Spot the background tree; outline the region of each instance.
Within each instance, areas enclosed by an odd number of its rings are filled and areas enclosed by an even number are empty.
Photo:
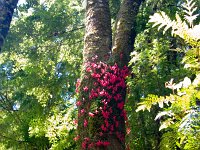
[[[14,10],[17,6],[18,0],[10,0],[12,1],[1,0],[0,3],[0,52],[2,47],[2,46],[8,33],[9,29],[13,14]]]
[[[1,132],[0,139],[2,149],[10,149],[8,148],[18,149],[75,149],[75,144],[73,140],[75,126],[72,119],[75,118],[76,112],[73,104],[74,100],[75,82],[80,73],[79,68],[81,61],[82,45],[83,30],[84,26],[81,20],[82,16],[82,10],[79,2],[74,2],[57,0],[53,2],[47,1],[42,4],[33,1],[29,1],[18,7],[18,11],[16,12],[11,25],[10,32],[0,55],[0,123]]]

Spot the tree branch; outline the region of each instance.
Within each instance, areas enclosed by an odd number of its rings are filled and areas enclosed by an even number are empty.
[[[136,19],[139,8],[141,4],[144,0],[124,0],[121,5],[118,15],[115,27],[116,27],[116,31],[114,35],[112,51],[114,59],[114,62],[118,62],[118,64],[121,68],[122,67],[128,64],[128,62],[130,59],[130,53],[133,49],[133,45],[135,40],[136,34],[136,30],[135,32],[136,26]]]

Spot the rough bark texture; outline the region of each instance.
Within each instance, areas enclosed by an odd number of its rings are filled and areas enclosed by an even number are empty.
[[[136,18],[139,8],[139,7],[144,0],[124,0],[121,5],[119,13],[117,19],[116,26],[116,30],[113,41],[112,54],[113,52],[114,61],[117,62],[120,67],[127,65],[130,59],[130,53],[133,49],[133,47],[136,35],[136,30],[135,32],[136,24]]]
[[[85,42],[83,54],[84,58],[84,62],[93,61],[92,59],[95,55],[99,57],[94,61],[106,61],[108,58],[110,54],[111,50],[111,43],[112,37],[111,28],[110,13],[109,9],[108,0],[87,0],[86,15],[86,30],[85,39],[84,44]]]
[[[91,134],[94,135],[98,132],[98,128],[100,128],[101,127],[97,125],[95,126],[96,130],[92,131],[88,127],[84,127],[84,120],[88,120],[89,119],[88,112],[90,112],[92,103],[89,99],[89,93],[88,93],[84,91],[83,90],[86,85],[90,91],[93,87],[94,80],[92,79],[90,75],[86,70],[88,63],[97,62],[104,62],[108,60],[111,52],[111,45],[112,38],[111,23],[110,12],[109,7],[108,0],[87,0],[86,13],[86,20],[85,24],[86,26],[84,43],[83,58],[83,67],[80,82],[80,88],[79,86],[80,92],[79,99],[81,102],[81,106],[79,107],[78,114],[79,112],[78,121],[78,135],[80,136],[79,145],[79,149],[83,149],[83,148],[82,144],[85,139],[86,138],[91,136]],[[93,141],[98,140],[97,137],[92,137]],[[85,113],[81,113],[81,110],[84,110]],[[90,125],[94,127],[94,124]]]
[[[112,61],[118,64],[119,67],[121,68],[125,66],[128,66],[128,63],[130,59],[130,52],[134,50],[133,49],[134,44],[136,35],[136,17],[140,6],[143,0],[123,0],[118,14],[116,23],[115,27],[115,31],[113,39],[112,54]],[[114,141],[113,142],[115,146],[111,147],[110,150],[115,150],[113,149],[120,150],[124,150],[125,148],[125,143],[120,142],[116,140]],[[124,134],[126,134],[125,131],[125,122],[124,118],[120,118],[124,121],[120,123],[120,127],[123,128]],[[123,99],[123,100],[125,104],[126,95],[126,91],[119,91]],[[114,139],[116,138],[111,137],[108,139],[112,140],[112,138]]]
[[[0,0],[0,53],[2,48],[2,47],[9,30],[14,10],[17,6],[18,0]]]

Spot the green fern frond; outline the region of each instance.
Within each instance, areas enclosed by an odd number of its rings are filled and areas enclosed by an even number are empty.
[[[163,31],[163,34],[170,28],[173,26],[174,26],[175,21],[173,21],[167,16],[165,12],[161,11],[160,13],[156,13],[152,16],[150,16],[150,20],[149,21],[150,23],[154,23],[153,26],[154,27],[158,25],[159,25],[158,28],[159,31],[162,27],[165,27]]]
[[[186,3],[182,4],[182,6],[185,10],[183,11],[186,13],[185,18],[188,22],[190,25],[191,28],[193,25],[193,21],[197,18],[198,14],[193,15],[194,13],[197,9],[197,7],[195,7],[195,5],[196,3],[192,1],[194,0],[186,0]]]
[[[196,40],[194,41],[198,41],[200,38],[200,23],[199,25],[195,25],[194,27],[189,29],[188,34],[190,35],[191,39]],[[195,42],[197,47],[198,46],[200,45],[200,42]]]
[[[168,118],[168,119],[162,122],[161,123],[160,128],[159,126],[159,131],[160,131],[167,128],[173,124],[174,124],[174,122],[172,118]]]
[[[138,103],[139,106],[138,107],[136,110],[136,112],[143,110],[144,111],[146,109],[150,112],[151,107],[156,104],[159,103],[159,105],[162,109],[163,107],[163,103],[168,103],[166,102],[164,97],[158,97],[157,95],[149,94],[146,98],[142,98],[143,102]]]
[[[186,22],[181,20],[181,18],[177,13],[176,15],[176,22],[175,22],[173,27],[172,25],[172,35],[177,35],[184,39],[186,37],[187,33],[187,32],[189,28]]]
[[[149,21],[150,23],[154,23],[153,26],[153,27],[158,26],[158,30],[159,30],[164,27],[163,32],[164,35],[165,33],[168,29],[172,28],[171,34],[174,36],[175,35],[177,35],[184,39],[186,34],[187,34],[188,28],[188,26],[186,22],[181,20],[180,16],[177,13],[176,16],[176,21],[172,21],[166,14],[166,13],[161,11],[160,13],[156,13],[152,16],[150,16],[150,20]]]
[[[156,116],[154,120],[157,120],[162,118],[162,117],[167,115],[167,116],[171,117],[175,115],[172,111],[161,111],[163,112],[159,112]]]
[[[172,20],[167,16],[165,12],[162,12],[156,13],[152,16],[150,16],[150,18],[149,22],[152,23],[153,23],[153,27],[158,26],[158,30],[159,30],[164,27],[163,31],[163,35],[168,29],[172,28],[171,34],[174,36],[179,36],[192,46],[195,46],[197,42],[200,38],[200,34],[199,29],[200,31],[200,25],[197,25],[193,27],[193,23],[196,18],[197,18],[198,14],[194,14],[197,9],[195,6],[196,3],[191,0],[187,0],[186,3],[185,3],[182,5],[185,10],[184,9],[185,15],[185,20],[187,21],[182,21],[181,17],[177,14],[176,15],[176,20]],[[189,23],[189,27],[188,25]]]
[[[151,107],[154,105],[158,104],[160,108],[163,108],[164,106],[164,104],[169,105],[169,103],[173,103],[175,102],[175,98],[174,95],[170,94],[170,95],[165,97],[163,96],[159,96],[151,94],[149,94],[146,98],[142,98],[143,102],[138,103],[138,109],[137,107],[136,112],[143,110],[144,111],[146,109],[150,112]]]
[[[187,52],[185,57],[183,58],[182,63],[183,63],[186,65],[184,66],[187,70],[187,68],[191,70],[197,71],[197,73],[200,67],[199,58],[200,56],[197,56],[200,54],[198,54],[200,50],[199,48],[193,48]]]

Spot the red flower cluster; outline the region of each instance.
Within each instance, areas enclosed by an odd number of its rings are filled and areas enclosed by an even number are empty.
[[[106,146],[110,145],[110,142],[104,141],[100,141],[100,139],[97,143],[96,141],[96,146],[100,147],[101,146]]]
[[[106,137],[107,134],[115,134],[118,139],[122,141],[124,140],[124,133],[119,132],[121,127],[120,125],[127,119],[125,110],[124,109],[124,102],[125,90],[126,86],[125,81],[126,76],[128,76],[128,69],[126,66],[121,69],[119,68],[117,64],[111,66],[101,62],[97,63],[87,63],[86,70],[86,72],[90,74],[90,76],[94,80],[93,88],[85,86],[83,89],[79,89],[78,87],[80,83],[78,80],[77,85],[76,91],[79,92],[79,90],[90,93],[89,94],[89,96],[84,98],[91,101],[94,101],[98,99],[98,101],[96,101],[98,108],[95,109],[97,110],[90,110],[90,112],[85,112],[85,111],[81,109],[80,113],[86,113],[92,118],[96,116],[96,114],[101,115],[104,120],[101,125],[101,130],[98,134],[99,137]],[[84,140],[82,143],[82,148],[84,149],[89,148],[89,149],[95,146],[107,146],[110,144],[108,141],[104,141],[100,140],[95,142],[96,141],[88,140]],[[83,119],[84,121],[82,126],[87,127],[88,123],[87,119]],[[77,101],[77,106],[81,105],[81,101]]]

